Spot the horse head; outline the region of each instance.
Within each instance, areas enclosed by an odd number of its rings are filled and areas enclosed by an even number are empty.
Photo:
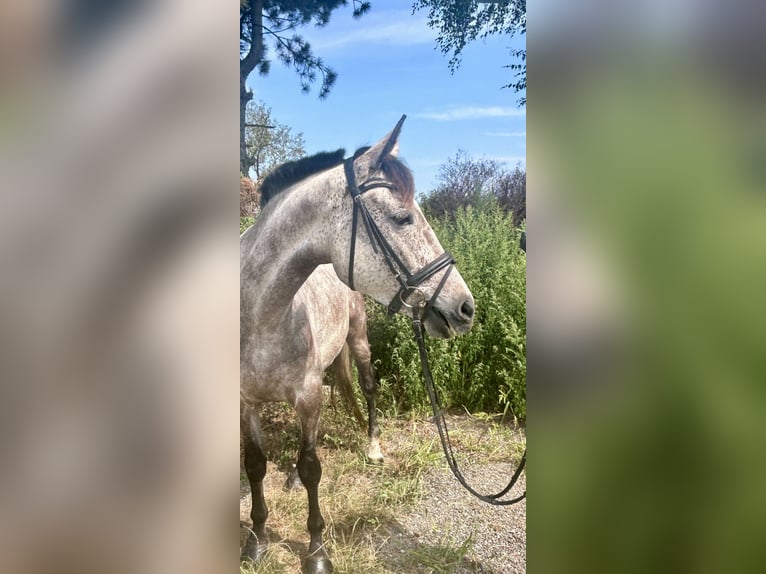
[[[444,250],[415,200],[414,180],[410,171],[398,157],[398,139],[405,115],[392,131],[371,147],[362,149],[344,163],[347,190],[343,216],[335,245],[336,255],[334,259],[336,273],[355,289],[369,295],[389,308],[390,312],[411,313],[413,308],[420,310],[426,331],[432,336],[444,338],[467,333],[472,327],[475,307],[473,296],[457,270],[453,269],[454,261]]]

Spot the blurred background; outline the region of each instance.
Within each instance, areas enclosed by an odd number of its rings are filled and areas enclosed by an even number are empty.
[[[559,2],[544,0],[528,3],[528,318],[529,572],[757,572],[765,553],[761,535],[766,517],[766,416],[766,306],[766,224],[764,112],[764,4],[754,2]]]
[[[0,572],[219,572],[236,568],[238,555],[235,510],[238,482],[238,300],[237,199],[236,35],[238,23],[236,2],[132,1],[3,2],[0,13],[0,375]]]

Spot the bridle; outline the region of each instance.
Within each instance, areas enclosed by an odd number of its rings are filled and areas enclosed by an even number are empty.
[[[362,198],[363,194],[371,189],[382,188],[392,189],[393,185],[387,180],[372,178],[357,185],[354,167],[354,156],[343,161],[347,186],[353,202],[352,228],[349,259],[348,284],[354,290],[353,276],[358,219],[362,219],[374,253],[381,253],[387,265],[401,287],[388,306],[388,314],[395,314],[403,306],[411,310],[413,332],[418,346],[424,378],[441,442],[449,467],[462,486],[479,499],[493,505],[503,506],[517,503],[526,497],[526,492],[513,499],[501,500],[517,482],[526,462],[526,450],[507,487],[495,494],[487,495],[481,494],[468,485],[457,464],[448,432],[443,409],[440,404],[430,369],[424,338],[425,333],[423,323],[430,313],[455,264],[454,258],[447,251],[414,273],[410,271],[384,236],[372,217]],[[427,299],[419,286],[444,269],[446,270],[431,298]],[[390,151],[406,116],[403,116],[378,157],[384,158]],[[376,173],[379,164],[370,171]]]
[[[392,315],[399,311],[402,306],[418,311],[419,318],[424,318],[432,311],[433,305],[445,284],[454,266],[455,261],[447,251],[414,273],[410,271],[387,240],[375,222],[361,196],[370,189],[381,188],[393,189],[393,185],[385,180],[371,178],[357,186],[353,164],[354,157],[344,160],[344,168],[349,192],[353,201],[352,229],[349,261],[348,284],[354,290],[353,278],[358,221],[361,218],[374,252],[381,253],[388,267],[401,287],[388,306],[388,313]],[[419,286],[445,268],[447,269],[432,296],[428,301]]]

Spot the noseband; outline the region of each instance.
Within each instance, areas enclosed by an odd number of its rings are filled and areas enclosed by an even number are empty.
[[[410,309],[422,311],[419,317],[424,318],[431,312],[433,305],[445,284],[454,266],[455,261],[447,251],[414,273],[409,270],[383,235],[363,201],[362,195],[367,191],[376,188],[393,188],[392,184],[382,179],[369,179],[357,186],[353,164],[354,158],[345,159],[344,168],[349,192],[353,201],[353,212],[348,276],[350,288],[354,289],[353,277],[356,239],[358,223],[360,216],[363,222],[372,247],[375,253],[380,252],[394,277],[400,285],[400,289],[388,305],[388,314],[395,314],[403,306]],[[427,300],[419,286],[446,267],[446,271],[431,298]]]

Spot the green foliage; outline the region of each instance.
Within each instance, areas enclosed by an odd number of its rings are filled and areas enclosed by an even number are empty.
[[[348,4],[348,0],[242,0],[240,4],[240,60],[246,78],[256,66],[261,75],[267,75],[270,70],[269,49],[273,50],[281,63],[295,71],[298,75],[302,91],[308,92],[317,78],[317,73],[321,74],[322,80],[319,95],[321,99],[328,95],[337,77],[336,73],[314,54],[310,45],[297,31],[302,27],[312,24],[318,27],[326,26],[335,10]],[[360,17],[371,8],[370,2],[366,1],[354,0],[352,14],[355,19]]]
[[[458,269],[471,290],[476,301],[476,314],[473,330],[467,335],[448,340],[428,338],[427,343],[434,380],[445,405],[478,411],[510,413],[521,419],[526,418],[526,257],[518,247],[521,229],[513,226],[512,217],[493,203],[489,202],[478,208],[470,207],[456,211],[454,218],[442,218],[431,222],[443,245],[456,259]],[[385,309],[371,302],[368,306],[369,334],[376,371],[381,383],[381,407],[390,411],[425,410],[428,404],[422,377],[418,353],[408,319],[401,315],[387,319]]]
[[[514,77],[517,79],[502,87],[513,89],[515,93],[526,92],[527,83],[526,80],[527,72],[526,55],[526,49],[509,49],[511,56],[519,60],[503,67],[515,71]],[[526,106],[526,95],[519,97],[518,106]]]
[[[251,216],[247,216],[243,217],[240,217],[240,234],[241,234],[254,223],[255,219],[255,217]]]
[[[436,574],[445,574],[462,571],[461,567],[465,562],[474,545],[473,535],[470,535],[462,541],[447,531],[442,536],[441,541],[435,545],[421,545],[415,548],[407,557],[412,566],[412,571],[416,571],[416,567],[427,568],[427,571]]]
[[[456,1],[452,0],[414,0],[413,11],[428,9],[428,26],[439,32],[436,41],[442,53],[450,56],[449,67],[452,72],[460,66],[463,50],[469,42],[492,35],[502,35],[511,36],[517,33],[526,34],[526,0],[511,0],[491,2],[479,2],[475,0]],[[511,50],[512,57],[519,58],[520,63],[514,63],[506,67],[516,71],[517,80],[503,87],[513,88],[517,93],[526,90],[526,50]],[[522,96],[519,101],[519,105],[526,105],[526,97]]]

